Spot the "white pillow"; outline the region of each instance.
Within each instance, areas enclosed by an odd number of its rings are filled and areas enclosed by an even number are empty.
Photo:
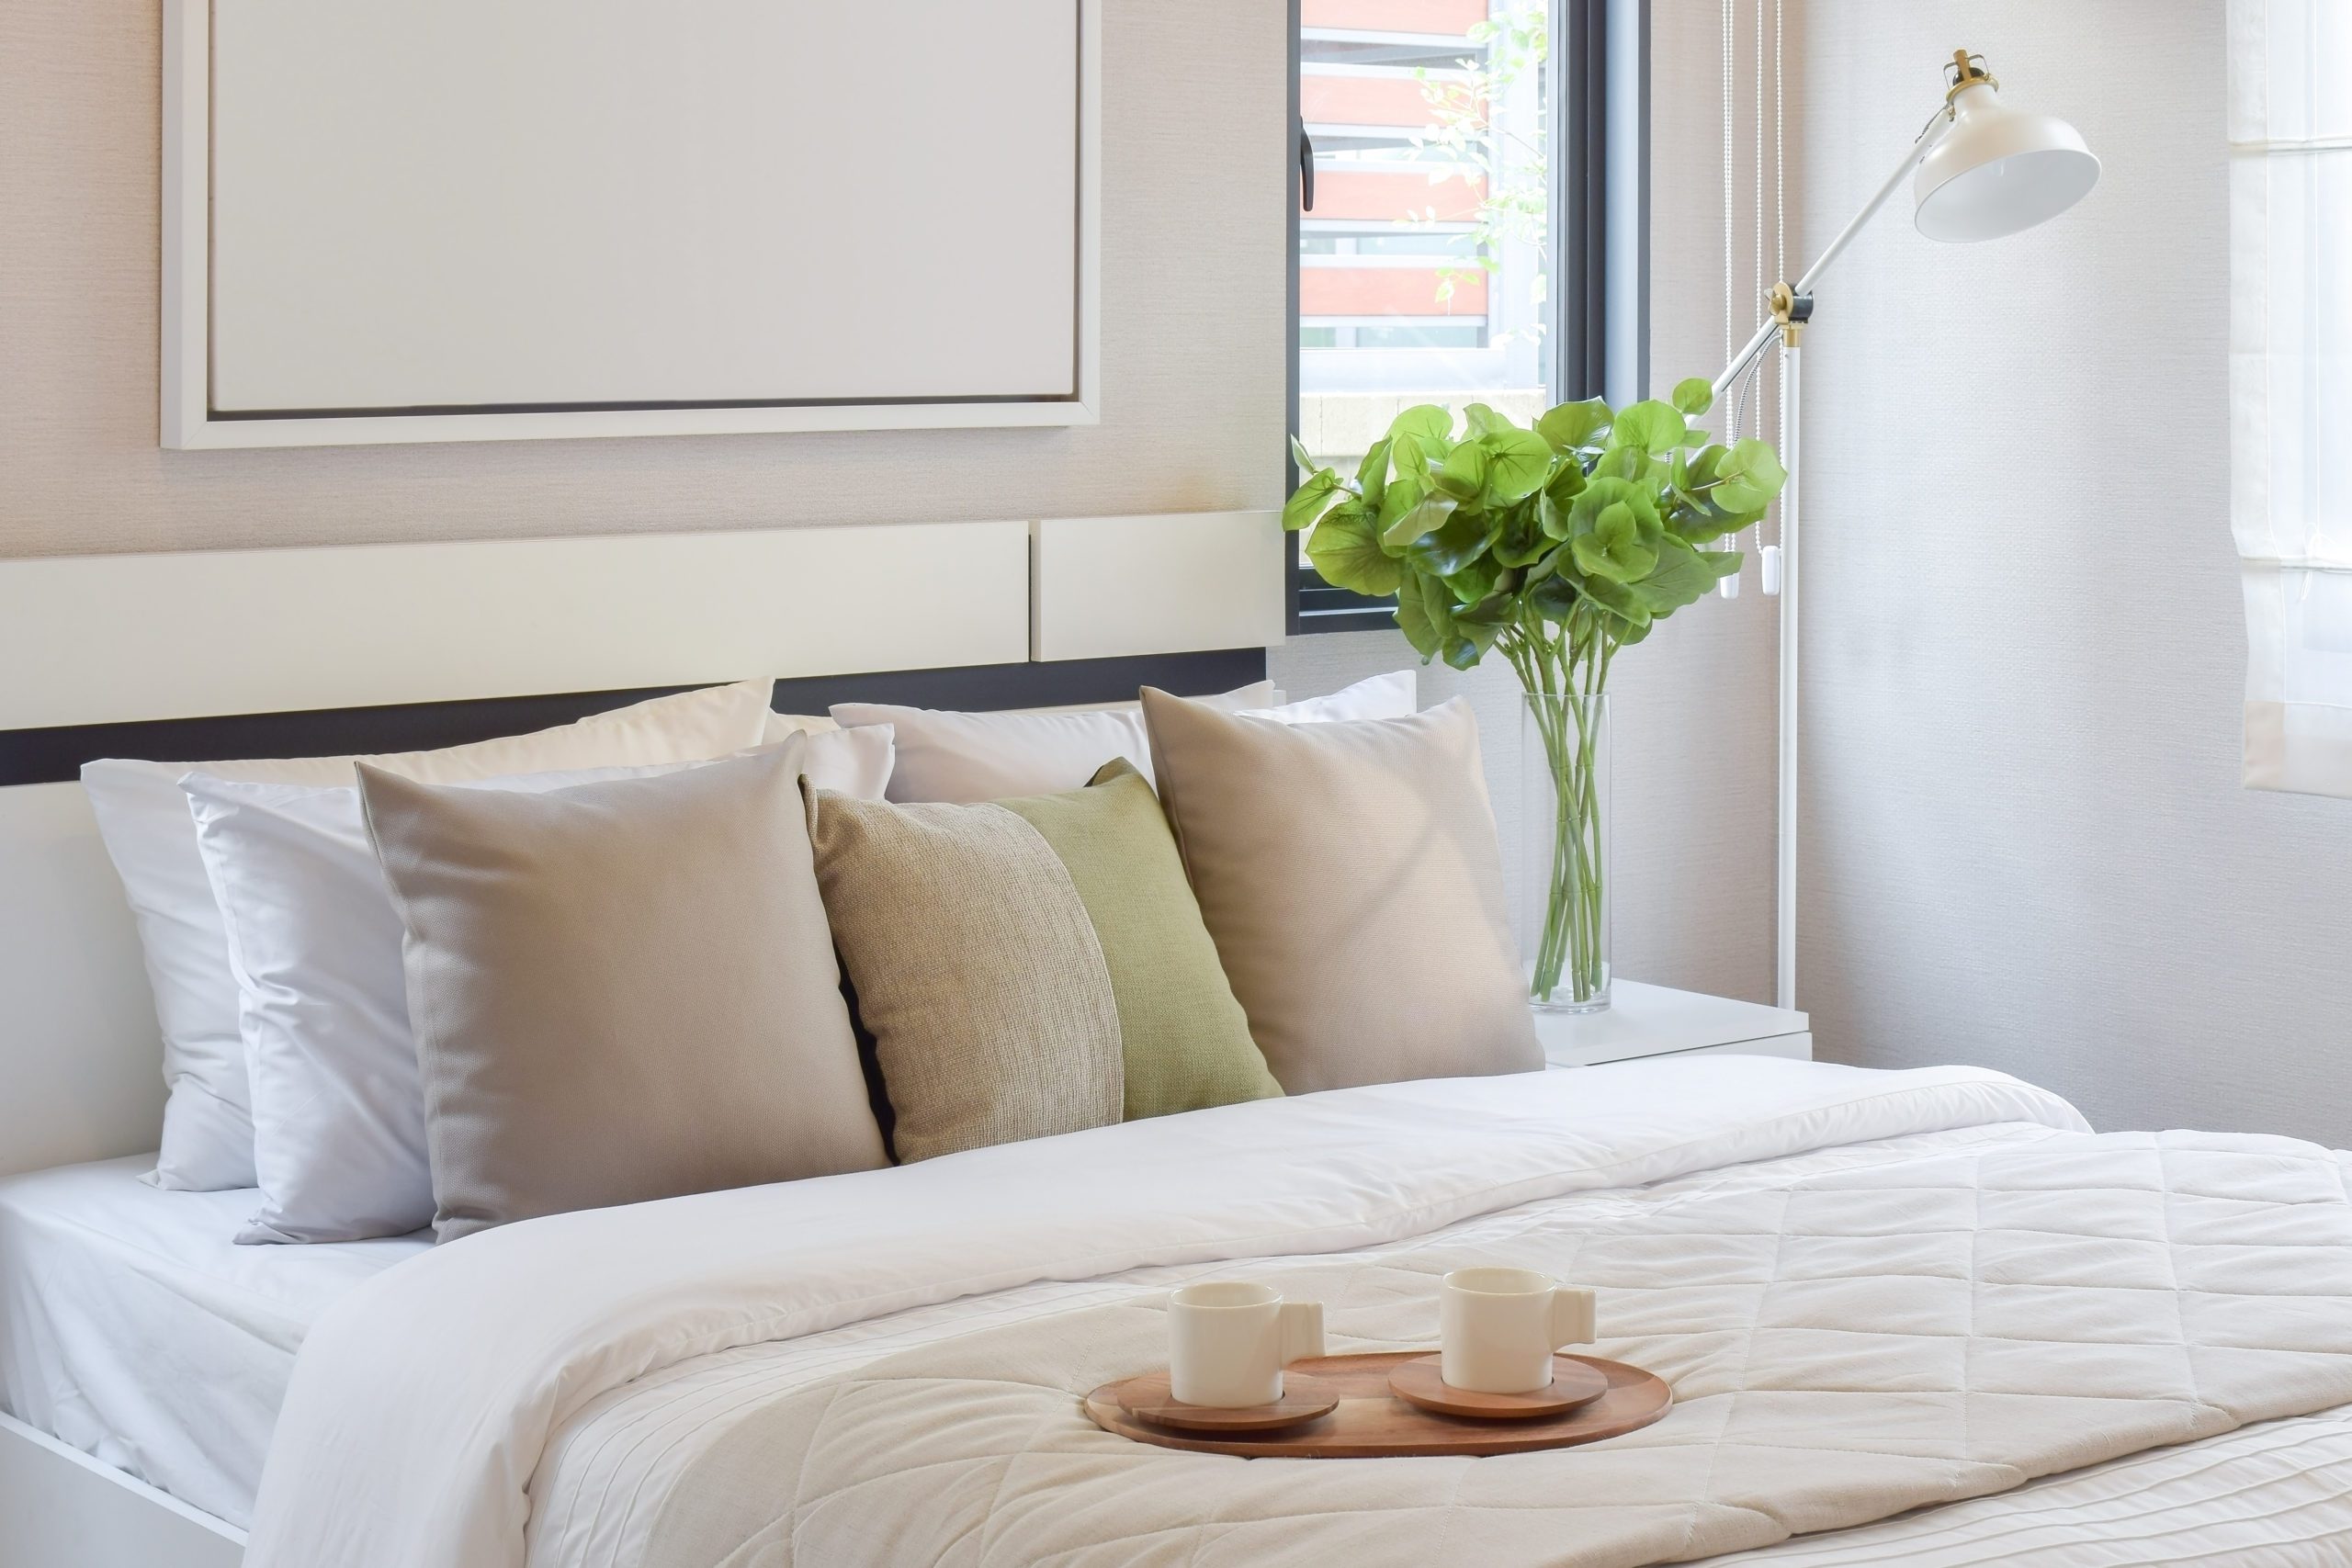
[[[248,1070],[259,1207],[235,1238],[242,1243],[342,1241],[403,1234],[431,1224],[434,1214],[423,1090],[403,983],[402,927],[378,867],[356,787],[223,781],[198,771],[181,780],[213,891],[224,920]],[[806,772],[817,785],[878,799],[888,777],[890,732],[875,729],[809,735]],[[465,787],[537,793],[602,780],[658,775],[704,764],[683,762],[469,781]]]
[[[187,763],[101,759],[85,765],[81,778],[135,918],[163,1037],[164,1073],[170,1092],[153,1184],[174,1190],[217,1190],[254,1185],[253,1139],[243,1050],[238,1026],[238,990],[230,970],[224,931],[206,874],[187,805],[175,782],[196,766],[220,779],[320,785],[353,783],[352,757]],[[725,756],[763,740],[772,683],[762,680],[655,699],[548,730],[441,750],[365,758],[372,764],[423,782],[447,784],[555,770],[691,761]]]
[[[1291,723],[1366,719],[1389,719],[1411,716],[1417,710],[1417,679],[1415,671],[1408,669],[1365,679],[1329,695],[1274,706],[1242,710],[1244,716]]]
[[[1125,756],[1150,781],[1149,750],[1140,710],[1133,705],[1102,709],[983,713],[952,712],[881,705],[833,704],[830,713],[845,728],[888,723],[896,732],[897,759],[888,795],[891,801],[969,803],[1080,789],[1110,759]],[[1229,711],[1254,713],[1293,723],[1317,719],[1405,716],[1414,711],[1414,675],[1409,670],[1362,682],[1329,697],[1276,707],[1265,706],[1279,697],[1270,683],[1261,682],[1205,700]]]

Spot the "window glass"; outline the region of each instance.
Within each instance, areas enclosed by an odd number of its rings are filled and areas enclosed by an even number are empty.
[[[1425,400],[1460,409],[1481,400],[1525,423],[1547,405],[1550,251],[1546,137],[1546,0],[1303,0],[1299,80],[1302,120],[1314,148],[1314,207],[1299,214],[1299,436],[1318,459],[1350,470],[1400,409]]]

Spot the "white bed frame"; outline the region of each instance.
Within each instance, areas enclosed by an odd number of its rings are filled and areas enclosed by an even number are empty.
[[[994,666],[1260,647],[1282,641],[1283,538],[1272,512],[1074,519],[0,561],[0,731],[687,685],[736,680]],[[0,789],[0,1175],[154,1148],[164,1099],[155,1020],[129,912],[78,784],[58,781]],[[13,1419],[0,1416],[0,1568],[224,1568],[242,1558],[243,1532]],[[889,592],[834,592],[832,584],[878,582]]]

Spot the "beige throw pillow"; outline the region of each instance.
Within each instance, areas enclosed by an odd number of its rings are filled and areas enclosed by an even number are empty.
[[[796,739],[773,750],[656,777],[605,781],[537,794],[426,786],[362,765],[359,772],[371,840],[405,929],[404,970],[424,1090],[436,1235],[443,1241],[535,1215],[879,1167],[887,1160],[866,1097],[813,868],[797,783],[805,743]]]
[[[1407,718],[1292,725],[1237,715],[1147,688],[1142,696],[1160,791],[1206,924],[1268,1066],[1288,1093],[1408,1079],[1534,1070],[1543,1066],[1506,913],[1496,829],[1484,782],[1475,715],[1461,698]]]

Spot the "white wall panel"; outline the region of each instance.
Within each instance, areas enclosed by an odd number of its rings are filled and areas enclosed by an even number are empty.
[[[1028,654],[1028,525],[1008,522],[139,556],[45,558],[0,564],[0,729],[711,682],[752,678],[1017,662]]]
[[[1275,645],[1283,641],[1286,607],[1283,575],[1286,540],[1276,511],[1046,520],[1034,525],[1033,658],[1054,660]]]
[[[834,0],[708,0],[680,9],[628,0],[416,0],[390,7],[284,1],[168,0],[165,444],[194,446],[1092,421],[1099,148],[1095,0],[917,0],[880,12]]]

